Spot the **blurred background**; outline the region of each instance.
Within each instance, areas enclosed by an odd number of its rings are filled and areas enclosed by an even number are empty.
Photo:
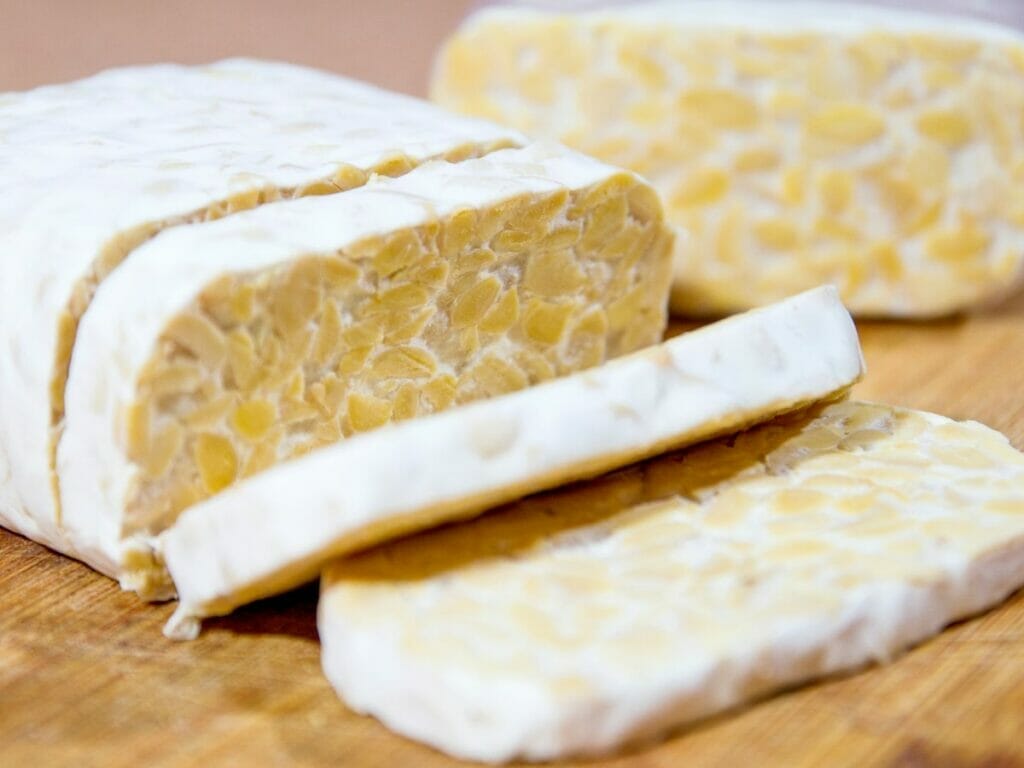
[[[113,66],[168,61],[200,63],[236,54],[286,60],[319,67],[415,95],[425,95],[430,63],[437,46],[469,10],[494,0],[0,0],[0,92],[73,79]],[[976,16],[1024,26],[1024,0],[866,0],[875,3],[919,9],[969,12]],[[613,4],[611,0],[513,0],[522,4],[562,7],[592,7]]]
[[[454,28],[475,0],[0,0],[0,91],[17,90],[81,77],[112,66],[167,61],[198,63],[235,55],[282,59],[327,69],[411,94],[424,95],[432,56],[442,38]]]

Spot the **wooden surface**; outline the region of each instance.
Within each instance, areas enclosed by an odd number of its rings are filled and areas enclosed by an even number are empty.
[[[320,672],[315,627],[316,590],[312,587],[242,610],[233,617],[209,623],[201,639],[184,645],[166,641],[159,631],[172,606],[147,607],[81,565],[0,530],[0,766],[359,766],[450,766],[453,761],[390,734],[373,720],[352,715],[335,697]],[[994,612],[955,627],[889,665],[779,695],[753,707],[684,730],[662,744],[592,766],[890,766],[1024,766],[1024,594]],[[291,59],[370,79],[409,92],[422,91],[431,50],[470,2],[429,0],[258,2],[156,2],[152,0],[0,0],[0,91],[76,76],[110,64],[167,59],[198,61],[239,53]],[[1007,434],[1024,449],[1024,295],[972,319],[929,324],[866,324],[861,327],[870,372],[857,395],[983,421]]]

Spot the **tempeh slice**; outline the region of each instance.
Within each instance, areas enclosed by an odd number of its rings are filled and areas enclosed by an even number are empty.
[[[332,565],[323,576],[319,617],[324,669],[341,696],[357,712],[372,714],[396,731],[462,758],[495,762],[523,758],[536,761],[602,753],[799,683],[888,659],[954,621],[987,610],[1024,584],[1024,458],[1004,437],[980,424],[868,403],[845,402],[822,407],[582,484],[526,500],[467,523],[398,541]]]
[[[433,162],[396,179],[382,179],[342,194],[282,202],[213,222],[170,230],[145,243],[101,285],[81,324],[67,388],[66,427],[57,457],[65,524],[83,543],[106,555],[106,568],[146,598],[169,596],[170,583],[149,545],[184,509],[268,467],[382,425],[522,388],[658,342],[665,328],[672,238],[653,190],[636,176],[554,145],[502,151],[459,163]]]
[[[533,492],[594,475],[673,447],[732,431],[819,399],[837,396],[858,379],[863,369],[856,332],[833,288],[823,288],[691,333],[602,366],[488,401],[382,429],[267,471],[190,509],[160,538],[161,551],[177,588],[180,604],[166,631],[177,637],[195,636],[201,617],[223,614],[244,603],[294,586],[314,577],[330,558],[413,531],[478,514],[490,507]]]

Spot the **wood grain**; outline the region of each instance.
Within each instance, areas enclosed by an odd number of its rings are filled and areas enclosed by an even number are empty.
[[[339,702],[320,673],[315,624],[315,586],[243,609],[231,618],[210,622],[199,641],[183,644],[166,641],[159,632],[172,606],[146,607],[85,567],[0,530],[0,766],[175,767],[194,766],[456,766],[456,762],[390,734],[373,720],[353,715]],[[1024,767],[1024,595],[981,618],[958,625],[885,667],[805,687],[684,730],[661,744],[589,766],[883,766]],[[78,76],[114,64],[160,60],[201,61],[232,54],[262,55],[314,64],[415,93],[423,90],[431,50],[469,4],[468,0],[377,0],[370,4],[346,0],[175,2],[148,0],[0,0],[0,91]],[[1019,449],[1024,447],[1024,295],[974,317],[929,324],[869,323],[861,327],[869,374],[857,395],[979,420],[1008,434]]]
[[[285,765],[314,766],[452,766],[454,761],[390,734],[373,720],[351,714],[334,695],[320,673],[315,625],[315,586],[247,608],[232,617],[212,622],[197,642],[167,642],[159,632],[171,606],[147,607],[88,569],[11,534],[0,532],[0,765],[95,766]],[[661,744],[591,766],[840,766],[1024,766],[1024,594],[988,615],[956,626],[889,665],[803,688],[687,729]],[[930,324],[871,323],[861,327],[869,374],[857,395],[980,420],[1009,434],[1018,447],[1024,447],[1024,295],[1006,305],[970,318]]]

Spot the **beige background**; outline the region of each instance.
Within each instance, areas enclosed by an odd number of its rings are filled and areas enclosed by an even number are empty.
[[[413,94],[424,94],[431,57],[440,40],[456,26],[474,0],[0,0],[0,91],[15,90],[77,78],[111,66],[168,61],[199,63],[236,54],[281,59],[317,66]]]

